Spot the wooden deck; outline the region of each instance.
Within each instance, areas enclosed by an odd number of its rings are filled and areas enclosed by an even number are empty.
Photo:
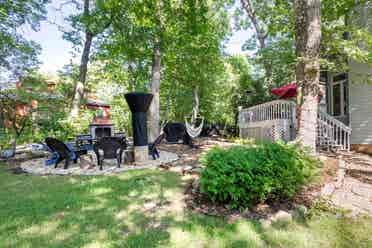
[[[292,101],[280,100],[275,100],[248,108],[239,110],[239,129],[240,137],[245,138],[254,138],[258,140],[279,141],[277,140],[291,141],[296,138],[296,103]],[[319,149],[326,150],[335,149],[346,150],[350,150],[350,142],[351,128],[347,126],[335,118],[323,111],[319,111],[318,115],[317,128],[318,132],[317,137],[317,145]]]

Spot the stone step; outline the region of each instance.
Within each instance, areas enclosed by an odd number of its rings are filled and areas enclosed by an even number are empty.
[[[360,181],[364,183],[371,184],[372,184],[372,171],[367,171],[352,169],[350,169],[346,171],[347,175],[354,178],[359,180]]]

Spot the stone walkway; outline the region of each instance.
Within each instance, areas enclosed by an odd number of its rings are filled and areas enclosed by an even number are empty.
[[[347,153],[339,153],[337,157],[340,161],[338,170],[336,180],[325,185],[322,191],[322,195],[330,198],[335,205],[351,211],[352,215],[365,214],[372,215],[372,156],[351,152]]]
[[[89,156],[85,155],[79,160],[77,164],[71,163],[68,169],[63,169],[64,162],[61,162],[57,169],[52,166],[44,166],[45,158],[34,159],[23,162],[20,166],[25,172],[33,174],[42,175],[85,175],[89,176],[94,175],[108,175],[121,173],[130,170],[150,168],[154,168],[165,164],[174,162],[179,159],[178,155],[174,153],[165,151],[160,151],[160,158],[154,161],[149,155],[149,160],[145,162],[133,164],[122,164],[120,168],[117,167],[116,160],[103,160],[103,170],[99,170],[99,166],[96,166],[97,162],[94,155]]]

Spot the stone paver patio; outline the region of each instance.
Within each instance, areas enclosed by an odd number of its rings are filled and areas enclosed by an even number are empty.
[[[342,153],[339,157],[340,161],[336,181],[328,183],[322,188],[322,195],[329,198],[335,205],[351,211],[353,215],[364,214],[372,215],[372,156],[351,152],[349,153]]]

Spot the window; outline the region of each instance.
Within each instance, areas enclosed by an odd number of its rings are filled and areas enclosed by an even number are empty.
[[[348,78],[346,73],[341,73],[337,74],[333,74],[331,77],[331,87],[329,88],[330,92],[329,104],[330,112],[333,116],[340,117],[342,117],[348,115]]]
[[[348,113],[348,87],[345,81],[343,84],[343,115],[347,115]]]
[[[333,87],[333,114],[334,116],[338,116],[342,115],[341,109],[341,84],[334,84]]]
[[[336,74],[333,78],[334,83],[335,82],[342,81],[347,79],[347,77],[346,73],[342,73],[337,75]]]

